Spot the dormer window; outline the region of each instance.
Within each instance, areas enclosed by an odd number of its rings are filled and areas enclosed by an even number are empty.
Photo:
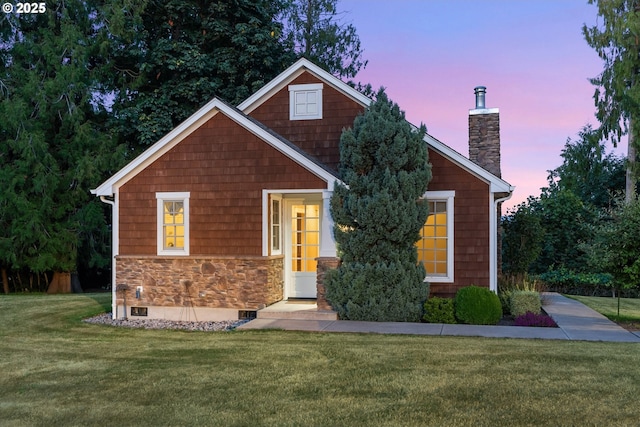
[[[316,84],[289,85],[290,101],[290,120],[305,120],[322,119],[322,92],[323,84],[320,83]]]

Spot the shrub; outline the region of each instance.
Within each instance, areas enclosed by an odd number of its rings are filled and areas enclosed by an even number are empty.
[[[542,292],[546,291],[545,283],[542,282],[539,277],[531,276],[525,272],[521,274],[501,274],[498,278],[498,285],[499,291],[510,290],[518,290]]]
[[[498,295],[500,300],[503,313],[504,314],[511,314],[511,312],[510,301],[513,290],[509,289],[505,290],[500,290]]]
[[[539,314],[541,309],[541,304],[540,293],[533,291],[512,291],[510,297],[510,313],[514,316],[520,316],[530,312],[535,314]]]
[[[527,312],[527,313],[519,316],[514,319],[514,325],[517,326],[545,327],[558,327],[554,320],[550,317],[546,315],[542,314],[538,314]]]
[[[502,309],[499,297],[489,289],[475,286],[474,285],[462,288],[456,293],[455,302],[455,315],[459,322],[468,324],[491,325],[496,325],[502,316]]]
[[[565,268],[548,271],[538,276],[546,284],[549,290],[557,292],[578,295],[589,295],[593,296],[611,294],[612,275],[604,273],[577,273]]]
[[[423,317],[424,320],[429,323],[435,323],[452,324],[456,323],[454,307],[454,300],[450,298],[431,297],[425,302],[424,307],[425,313]]]
[[[520,274],[504,274],[499,276],[498,281],[499,296],[504,314],[515,314],[511,312],[511,296],[514,291],[532,291],[540,293],[546,291],[546,285],[541,281],[536,278],[533,278],[526,273]]]
[[[419,322],[423,315],[423,307],[429,293],[429,284],[422,281],[424,277],[424,270],[420,271],[414,265],[400,262],[373,264],[343,263],[339,269],[332,270],[327,274],[326,297],[340,318],[345,320],[389,321]]]

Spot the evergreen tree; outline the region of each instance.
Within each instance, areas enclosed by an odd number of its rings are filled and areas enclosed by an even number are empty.
[[[330,272],[327,284],[327,298],[342,319],[389,321],[419,321],[429,290],[428,284],[423,282],[426,274],[423,264],[418,263],[415,244],[420,238],[420,230],[428,216],[428,204],[422,199],[431,178],[431,173],[426,144],[423,139],[427,128],[414,129],[405,119],[404,112],[380,90],[375,101],[354,122],[353,128],[343,131],[340,144],[340,174],[345,185],[337,185],[331,200],[331,211],[335,224],[334,231],[342,262],[339,268]]]
[[[627,171],[625,193],[627,202],[634,197],[637,178],[636,163],[640,137],[640,80],[638,76],[640,69],[640,0],[589,0],[590,4],[597,4],[600,24],[592,27],[583,26],[583,33],[588,44],[593,47],[604,62],[604,71],[598,76],[590,81],[597,87],[594,96],[597,111],[596,115],[601,124],[599,131],[602,137],[611,138],[614,144],[619,143],[622,136],[628,133]]]
[[[136,148],[146,148],[187,118],[215,96],[235,105],[245,99],[292,63],[294,59],[292,47],[283,39],[281,24],[276,21],[276,16],[282,13],[284,2],[279,0],[243,0],[206,2],[195,0],[149,0],[123,12],[123,8],[113,7],[109,11],[115,22],[111,27],[116,65],[113,84],[116,96],[113,107],[115,118],[114,123],[122,138]]]
[[[548,180],[551,188],[556,188],[560,190],[569,190],[581,199],[583,203],[595,206],[597,208],[604,208],[610,206],[614,196],[625,189],[625,170],[624,159],[617,157],[611,153],[606,153],[605,146],[598,137],[597,133],[588,124],[578,133],[579,139],[575,140],[568,139],[561,153],[563,161],[562,165],[549,172]]]
[[[102,209],[88,191],[102,180],[117,154],[106,126],[106,112],[97,102],[101,84],[97,78],[105,64],[101,50],[106,37],[101,14],[96,2],[69,0],[63,3],[50,4],[44,14],[5,14],[2,24],[1,57],[5,64],[0,93],[0,206],[0,262],[5,282],[7,269],[20,270],[39,275],[46,272],[54,272],[53,280],[57,282],[59,277],[66,277],[66,283],[58,283],[61,290],[70,290],[69,273],[76,270],[79,246],[83,244],[81,230],[85,230],[84,237],[89,239],[94,233],[106,230]],[[97,264],[106,264],[109,259],[105,253],[87,252],[85,258]]]
[[[354,78],[361,68],[366,67],[367,61],[362,59],[362,50],[360,40],[353,25],[341,22],[339,18],[340,14],[337,10],[337,0],[292,0],[284,15],[287,37],[294,43],[296,54],[307,58],[333,74],[341,78]]]

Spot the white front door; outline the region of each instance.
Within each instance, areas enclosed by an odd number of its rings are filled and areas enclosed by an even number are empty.
[[[305,200],[290,200],[285,203],[286,216],[285,237],[285,274],[288,274],[287,296],[291,298],[316,298],[316,259],[319,255],[320,243],[321,201]]]

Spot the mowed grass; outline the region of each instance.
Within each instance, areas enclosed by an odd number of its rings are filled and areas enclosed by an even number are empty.
[[[610,319],[617,321],[635,322],[636,323],[640,322],[640,299],[636,298],[620,298],[620,313],[618,316],[618,298],[608,297],[596,297],[572,295],[566,295],[569,297],[579,301]]]
[[[485,426],[561,425],[590,426],[638,425],[640,407],[636,404],[640,389],[640,347],[636,344],[475,338],[313,333],[274,331],[194,332],[125,329],[84,323],[80,319],[106,311],[110,295],[0,296],[0,426],[91,426],[96,425],[145,426]]]

